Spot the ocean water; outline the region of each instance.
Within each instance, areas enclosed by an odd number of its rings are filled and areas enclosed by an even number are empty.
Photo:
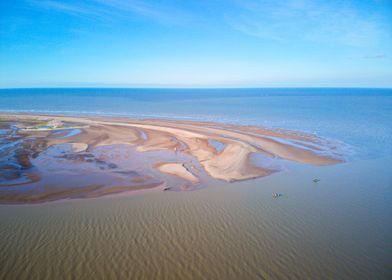
[[[231,123],[250,124],[299,130],[313,133],[343,141],[357,148],[361,148],[361,154],[368,156],[381,155],[387,148],[391,155],[392,125],[392,89],[329,89],[321,88],[309,89],[284,88],[280,89],[4,89],[0,90],[0,111],[37,112],[42,113],[125,116],[143,118],[155,117],[160,118],[203,120]]]
[[[392,279],[392,89],[277,89],[6,89],[0,90],[0,112],[25,112],[63,114],[125,116],[143,118],[150,117],[199,120],[257,125],[299,130],[340,141],[346,152],[346,163],[321,168],[292,163],[287,170],[265,178],[231,184],[222,182],[201,190],[189,192],[148,192],[96,199],[65,201],[35,205],[0,206],[0,279],[130,279]],[[278,199],[272,198],[271,192],[283,193]],[[317,184],[313,183],[313,177],[322,179]]]

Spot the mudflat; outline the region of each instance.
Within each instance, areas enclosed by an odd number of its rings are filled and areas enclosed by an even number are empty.
[[[87,198],[144,189],[165,190],[192,190],[207,186],[214,180],[223,180],[229,182],[252,179],[268,175],[281,169],[275,162],[282,164],[285,160],[314,165],[328,165],[340,163],[342,159],[335,142],[302,132],[251,126],[207,122],[155,119],[136,119],[113,117],[96,117],[22,114],[8,114],[0,114],[0,203],[34,203],[73,198]]]

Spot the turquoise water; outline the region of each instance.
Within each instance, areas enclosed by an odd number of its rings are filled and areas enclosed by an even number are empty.
[[[216,89],[212,90],[154,89],[20,89],[15,90],[0,90],[0,111],[40,112],[45,113],[174,118],[249,124],[300,130],[341,141],[347,152],[346,163],[324,167],[290,164],[285,171],[263,178],[230,184],[223,182],[194,192],[156,192],[96,199],[66,201],[34,205],[0,205],[0,278],[5,279],[278,279],[392,279],[392,89]],[[282,197],[275,199],[271,197],[272,192],[283,193]],[[313,182],[314,177],[321,180],[317,183]]]

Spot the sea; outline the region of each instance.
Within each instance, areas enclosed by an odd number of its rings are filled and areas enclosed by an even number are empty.
[[[0,205],[0,279],[392,279],[392,89],[360,88],[295,88],[195,89],[55,88],[35,89],[0,89],[0,113],[18,112],[75,115],[121,116],[135,118],[153,118],[198,120],[296,130],[314,134],[341,143],[345,160],[342,164],[320,167],[291,163],[284,171],[259,179],[233,183],[220,182],[201,190],[178,192],[139,192],[134,194],[93,199],[70,200],[30,205]],[[272,198],[272,192],[282,193],[282,197]],[[314,178],[321,179],[316,184]]]

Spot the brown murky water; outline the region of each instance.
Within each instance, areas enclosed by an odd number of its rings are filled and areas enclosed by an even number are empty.
[[[392,181],[389,169],[392,159],[361,161],[320,168],[291,165],[289,170],[266,178],[230,184],[220,183],[198,191],[182,192],[159,192],[153,191],[122,196],[63,201],[33,205],[0,205],[0,279],[391,279],[392,250],[391,245],[391,191]],[[281,197],[274,199],[271,195],[272,191],[282,193]],[[320,178],[321,182],[313,183],[312,178]]]

